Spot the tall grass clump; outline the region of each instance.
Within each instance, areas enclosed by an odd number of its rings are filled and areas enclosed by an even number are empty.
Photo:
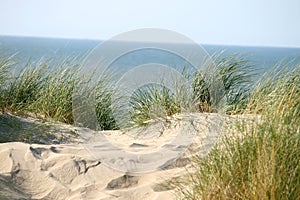
[[[265,77],[257,84],[250,96],[250,99],[243,113],[248,114],[260,115],[252,124],[249,124],[249,120],[237,121],[235,127],[242,137],[237,137],[230,128],[218,145],[213,149],[207,157],[203,158],[195,157],[193,161],[195,172],[192,173],[188,180],[180,183],[178,197],[182,199],[287,199],[285,200],[299,199],[300,195],[300,91],[299,87],[300,83],[300,64],[292,70],[285,71]]]
[[[70,64],[66,66],[62,63],[63,64],[57,68],[59,69],[50,69],[47,74],[43,79],[40,90],[36,91],[35,101],[29,106],[29,110],[46,118],[50,118],[56,121],[59,121],[71,124],[73,123],[72,108],[72,98],[73,90],[78,81],[77,74],[76,74],[78,66],[74,64]]]
[[[70,124],[74,124],[74,120],[72,102],[73,93],[80,81],[81,77],[79,75],[80,65],[73,60],[67,59],[58,64],[54,64],[50,61],[46,62],[42,61],[35,63],[29,61],[25,67],[15,76],[11,75],[10,62],[11,64],[10,58],[5,60],[0,60],[0,65],[1,69],[0,74],[0,90],[1,88],[0,103],[1,109],[7,112],[12,112],[22,114],[34,114],[39,117],[54,121],[64,122]],[[115,128],[115,123],[112,118],[111,101],[112,90],[108,89],[108,80],[98,80],[91,93],[95,94],[95,107],[98,126],[102,129],[111,129]]]
[[[167,88],[162,86],[152,85],[148,85],[138,89],[132,96],[129,103],[131,107],[130,113],[132,122],[138,125],[142,126],[148,124],[149,120],[155,120],[164,118],[168,116],[174,115],[176,113],[180,113],[182,109],[180,99]]]
[[[9,79],[9,72],[14,64],[13,60],[12,58],[14,57],[0,57],[0,84],[1,88],[4,87],[4,83]]]
[[[115,130],[119,128],[114,118],[113,113],[113,104],[115,103],[112,97],[115,91],[115,88],[109,83],[111,83],[111,79],[110,75],[105,75],[107,76],[103,76],[100,80],[98,80],[94,90],[95,92],[95,97],[96,105],[95,110],[96,108],[97,125],[99,129],[104,130]]]
[[[212,83],[208,83],[207,81],[213,81],[218,79],[222,85],[224,90],[224,95],[220,98],[226,98],[226,112],[230,114],[240,113],[245,109],[248,102],[251,89],[251,85],[254,77],[253,68],[247,60],[241,58],[236,55],[229,56],[222,58],[219,54],[214,56],[215,64],[211,64],[204,72],[192,74],[185,74],[185,71],[182,72],[182,76],[192,80],[193,96],[188,98],[184,97],[189,93],[183,92],[188,89],[178,84],[175,87],[175,94],[171,92],[168,88],[163,88],[156,85],[149,85],[139,89],[133,94],[130,100],[130,105],[132,109],[130,110],[131,118],[134,124],[141,125],[146,125],[150,119],[167,117],[184,111],[213,112],[212,106],[212,101],[210,92]],[[187,103],[188,100],[190,104]]]
[[[7,86],[7,82],[10,78],[10,73],[9,73],[11,69],[14,64],[13,60],[13,56],[11,57],[0,57],[0,110],[3,110],[5,106],[5,100],[4,102],[5,94],[5,89]]]
[[[46,64],[37,64],[32,66],[29,62],[24,69],[16,76],[12,78],[7,83],[6,89],[4,91],[4,105],[7,110],[17,112],[24,112],[28,110],[30,105],[36,101],[37,95],[41,89],[44,82],[44,78],[46,71]]]
[[[206,82],[208,79],[208,77],[213,77],[212,81],[217,80],[221,81],[224,92],[224,96],[226,99],[226,112],[233,114],[241,111],[246,108],[247,103],[249,100],[249,95],[253,81],[254,77],[255,79],[254,69],[247,60],[235,54],[230,56],[222,57],[222,54],[217,54],[212,57],[216,62],[207,67],[205,71],[201,73],[197,73],[194,79],[193,85],[195,102],[197,102],[200,112],[212,112],[211,105],[212,107],[212,102],[211,95],[209,89],[211,83]]]

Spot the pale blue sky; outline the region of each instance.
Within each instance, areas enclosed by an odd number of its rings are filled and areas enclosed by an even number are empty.
[[[109,0],[105,1],[97,0],[0,0],[0,35],[17,35],[47,37],[53,37],[93,39],[108,39],[113,36],[122,32],[140,28],[160,28],[172,30],[181,33],[202,44],[220,44],[262,46],[285,46],[300,47],[300,0],[208,0],[204,1],[200,0],[181,1],[177,0]]]

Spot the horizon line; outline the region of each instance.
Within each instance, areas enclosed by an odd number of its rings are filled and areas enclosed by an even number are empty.
[[[0,37],[17,37],[22,38],[20,37],[27,38],[44,39],[48,39],[69,40],[77,40],[96,41],[102,42],[108,40],[106,39],[92,38],[88,38],[70,37],[63,37],[47,36],[43,36],[25,35],[12,35],[0,34]],[[234,44],[208,43],[201,43],[197,42],[197,44],[202,45],[221,46],[243,47],[255,47],[274,48],[294,48],[299,49],[300,47],[300,46],[296,46],[280,45],[261,45],[253,44],[255,45],[249,44]],[[124,41],[127,42],[143,42],[141,41]],[[184,44],[182,43],[176,43],[179,44]],[[123,41],[118,41],[121,42],[125,42]]]

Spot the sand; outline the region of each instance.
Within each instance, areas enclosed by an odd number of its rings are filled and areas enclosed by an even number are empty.
[[[205,114],[174,115],[167,123],[162,121],[145,128],[136,128],[120,131],[106,131],[94,132],[88,129],[74,127],[60,123],[47,125],[47,130],[54,134],[52,141],[41,138],[39,144],[32,144],[17,142],[9,142],[0,144],[0,199],[101,199],[175,199],[176,195],[174,188],[166,186],[169,181],[176,177],[187,177],[187,173],[191,168],[189,158],[193,155],[205,156],[213,147],[222,132],[222,122],[227,123],[221,115]],[[46,124],[31,118],[19,118],[22,123]],[[7,127],[0,129],[0,135],[6,132],[14,132]],[[127,164],[133,161],[136,163],[133,167]]]

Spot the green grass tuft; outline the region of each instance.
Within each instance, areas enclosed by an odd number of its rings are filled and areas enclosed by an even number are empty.
[[[236,127],[238,131],[244,137],[238,137],[233,132],[233,130],[229,130],[218,145],[207,157],[203,159],[196,157],[193,162],[196,172],[191,174],[188,181],[177,182],[179,192],[178,194],[180,199],[287,199],[299,199],[300,195],[300,93],[299,89],[300,81],[300,65],[294,69],[294,70],[270,76],[261,80],[255,87],[254,91],[250,94],[250,99],[243,113],[248,114],[258,114],[262,117],[249,126],[249,121],[237,121]]]
[[[0,99],[0,108],[5,112],[13,112],[21,114],[34,114],[39,117],[51,120],[64,122],[70,124],[74,124],[74,121],[72,105],[72,96],[77,84],[79,84],[80,80],[78,73],[80,69],[79,65],[68,60],[62,61],[58,66],[53,64],[50,62],[43,62],[35,63],[29,62],[21,72],[15,76],[12,76],[11,71],[11,58],[5,59],[0,63],[1,70],[0,77],[0,88],[1,92]],[[96,110],[98,127],[102,129],[116,129],[116,124],[112,117],[111,100],[112,90],[108,89],[108,84],[107,80],[99,80],[91,93],[96,94]]]
[[[149,120],[155,120],[165,118],[168,116],[174,115],[176,113],[180,113],[182,109],[181,105],[181,101],[177,98],[176,94],[172,94],[170,90],[166,88],[155,85],[147,85],[146,87],[140,88],[134,93],[130,99],[130,105],[132,109],[130,111],[131,119],[134,124],[141,126],[149,124]]]
[[[249,100],[249,96],[254,76],[253,69],[247,60],[241,58],[236,55],[229,56],[219,60],[219,55],[214,57],[217,61],[214,66],[210,66],[203,72],[192,75],[193,96],[190,99],[186,98],[186,93],[187,88],[180,85],[175,85],[175,94],[166,88],[162,88],[161,86],[153,85],[149,85],[139,89],[133,95],[130,100],[131,111],[130,111],[132,123],[138,125],[147,125],[150,120],[154,120],[160,118],[165,118],[172,115],[186,111],[213,112],[211,95],[209,89],[211,83],[206,83],[210,80],[207,77],[213,78],[213,80],[220,80],[220,82],[223,86],[224,92],[222,99],[225,95],[227,100],[226,105],[226,112],[232,114],[241,113],[246,107]],[[187,74],[183,70],[182,75],[185,76],[191,76]]]
[[[215,64],[210,64],[214,66],[208,66],[204,72],[196,74],[193,84],[195,101],[198,102],[199,112],[213,112],[212,107],[211,109],[212,103],[211,95],[209,90],[209,86],[211,83],[206,82],[207,78],[209,82],[209,77],[213,78],[213,80],[220,80],[224,91],[223,97],[226,96],[226,112],[230,114],[241,113],[245,108],[249,100],[249,96],[253,82],[254,77],[255,79],[254,69],[247,60],[235,54],[227,57],[221,58],[221,54],[217,54],[212,57],[216,60]]]

